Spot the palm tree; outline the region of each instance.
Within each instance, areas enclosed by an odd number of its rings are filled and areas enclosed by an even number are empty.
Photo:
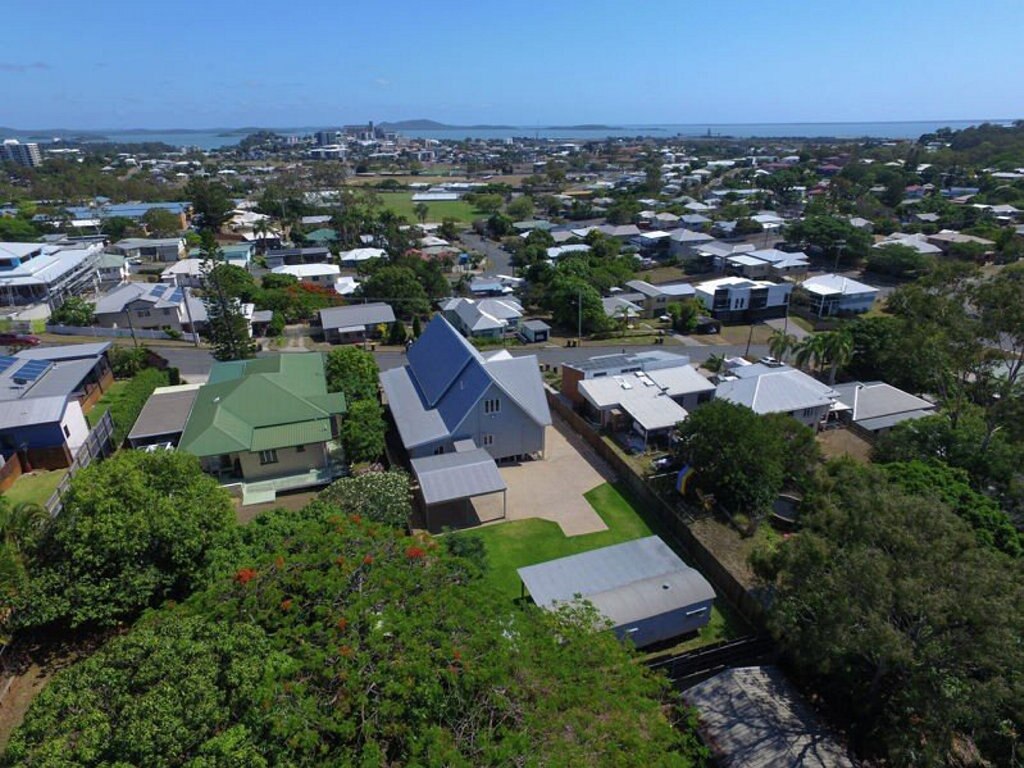
[[[26,551],[35,541],[50,518],[46,509],[41,505],[29,502],[23,502],[13,506],[0,503],[0,592],[11,596],[17,594],[24,586],[27,580]]]
[[[270,230],[269,220],[261,218],[254,222],[253,227],[253,232],[256,238],[257,248],[257,252],[261,254],[265,253],[266,249],[266,236]]]
[[[619,305],[615,311],[615,318],[618,322],[621,336],[625,336],[629,324],[630,316],[630,308],[625,305]]]
[[[822,356],[829,364],[829,375],[828,384],[834,386],[838,369],[848,364],[853,357],[854,349],[854,342],[852,334],[848,329],[843,328],[818,335],[821,340]]]
[[[798,343],[797,339],[793,334],[789,334],[780,329],[775,329],[770,337],[768,344],[770,354],[779,360],[784,361],[787,354],[796,348]]]
[[[812,371],[817,369],[824,360],[824,345],[823,338],[824,334],[815,334],[807,337],[796,345],[793,349],[795,353],[794,362],[797,368],[802,369],[809,366]]]
[[[414,211],[421,224],[425,222],[429,214],[429,206],[421,201],[414,206]]]

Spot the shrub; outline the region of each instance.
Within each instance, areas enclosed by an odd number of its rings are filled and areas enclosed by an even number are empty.
[[[114,426],[114,435],[115,445],[120,446],[123,442],[145,404],[156,388],[161,386],[165,386],[170,382],[167,372],[150,368],[142,371],[133,377],[120,394],[111,404],[110,411]]]

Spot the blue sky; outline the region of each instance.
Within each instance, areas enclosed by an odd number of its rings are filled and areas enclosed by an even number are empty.
[[[452,0],[329,1],[187,0],[181,2],[52,0],[44,5],[16,1],[4,9],[0,51],[0,125],[22,128],[294,127],[423,117],[453,123],[561,124],[728,123],[1014,118],[1024,104],[1024,68],[1020,64],[1020,35],[1024,27],[1022,0],[856,0],[562,0],[503,2]]]

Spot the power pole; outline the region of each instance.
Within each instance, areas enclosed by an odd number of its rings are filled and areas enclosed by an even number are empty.
[[[581,287],[578,291],[578,327],[577,346],[580,346],[581,342],[582,332],[582,291]]]
[[[837,252],[834,268],[834,273],[838,274],[839,265],[841,258],[842,253],[846,245],[846,240],[840,240],[835,242],[836,254]]]

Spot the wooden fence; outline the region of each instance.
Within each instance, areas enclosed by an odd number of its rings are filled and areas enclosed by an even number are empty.
[[[71,480],[77,472],[92,463],[95,459],[104,458],[112,453],[116,447],[113,443],[113,423],[111,415],[108,410],[90,432],[84,443],[75,455],[64,476],[51,496],[44,505],[52,517],[58,515],[63,507],[63,498],[70,486]]]

